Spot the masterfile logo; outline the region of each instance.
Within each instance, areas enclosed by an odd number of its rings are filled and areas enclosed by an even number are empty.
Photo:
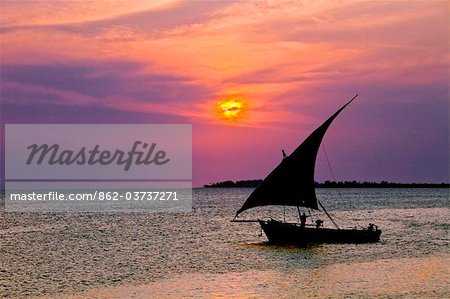
[[[59,125],[51,124],[15,125],[7,124],[5,129],[6,141],[5,178],[9,180],[37,179],[41,180],[62,179],[71,180],[78,179],[103,180],[107,179],[130,180],[192,180],[192,125],[103,125]]]
[[[127,211],[166,211],[183,212],[190,211],[192,206],[192,125],[57,125],[53,124],[37,125],[9,125],[5,125],[5,165],[6,211],[24,212],[29,211],[55,212],[64,211],[105,211],[110,212]]]
[[[165,150],[158,150],[155,154],[156,143],[149,144],[141,141],[135,141],[131,150],[127,152],[117,149],[114,151],[104,150],[100,150],[100,146],[96,144],[93,149],[89,150],[83,147],[76,151],[66,149],[60,151],[60,146],[57,144],[50,145],[46,144],[39,145],[34,143],[26,148],[30,150],[30,154],[26,162],[27,166],[33,163],[40,165],[45,161],[50,165],[60,164],[58,165],[70,165],[74,164],[79,165],[107,165],[115,163],[118,165],[124,165],[124,170],[128,171],[133,163],[137,165],[150,165],[148,164],[163,165],[167,163],[171,160],[167,158]],[[140,146],[143,150],[137,150]]]

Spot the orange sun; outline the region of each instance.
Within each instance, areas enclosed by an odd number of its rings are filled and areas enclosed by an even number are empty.
[[[245,101],[241,98],[232,98],[230,99],[226,99],[217,103],[216,108],[216,112],[219,118],[225,121],[236,121],[241,119],[245,111],[247,105]]]

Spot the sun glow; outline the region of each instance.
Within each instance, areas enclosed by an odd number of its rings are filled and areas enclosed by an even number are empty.
[[[217,115],[221,120],[228,121],[236,121],[241,120],[246,111],[247,103],[241,98],[232,98],[230,99],[226,99],[221,101],[217,103],[216,110]]]

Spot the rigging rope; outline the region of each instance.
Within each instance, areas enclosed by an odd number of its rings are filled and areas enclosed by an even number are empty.
[[[337,181],[335,177],[334,173],[332,169],[331,164],[328,157],[323,140],[321,144],[324,152],[329,169],[335,183],[336,182],[337,184]],[[337,191],[342,201],[343,199],[343,197],[338,187],[337,190]],[[331,221],[332,220],[333,224],[338,225],[334,223],[334,221],[333,221],[330,216]],[[339,219],[339,217],[335,216],[334,217],[338,219]],[[319,201],[319,204],[323,207]],[[327,215],[329,214],[325,211]],[[363,227],[359,225],[357,225],[360,227]]]
[[[334,181],[337,182],[333,171],[324,145],[324,144],[323,140],[321,144],[325,155],[327,163]],[[330,219],[335,226],[335,227],[339,229],[339,226],[335,222],[329,213],[328,213],[320,202],[321,201],[318,201],[320,205],[324,211]],[[338,193],[341,198],[342,200],[343,198],[338,188]]]
[[[322,148],[325,154],[326,160],[332,176],[334,181],[337,182],[333,171],[328,157],[324,144],[323,140],[321,144],[322,146]]]

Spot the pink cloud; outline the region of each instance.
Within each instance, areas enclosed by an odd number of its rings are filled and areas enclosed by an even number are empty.
[[[31,104],[109,109],[123,115],[152,114],[193,123],[199,128],[195,138],[197,153],[216,168],[198,165],[198,182],[204,182],[209,177],[216,179],[259,177],[277,161],[280,147],[286,145],[292,148],[316,126],[348,98],[359,92],[362,97],[342,119],[342,127],[337,121],[335,135],[330,134],[329,148],[338,152],[341,143],[336,136],[347,131],[346,138],[364,149],[361,153],[352,153],[362,170],[353,172],[346,167],[352,164],[343,153],[336,158],[347,162],[336,166],[356,177],[372,179],[381,178],[388,163],[393,163],[398,171],[390,171],[400,180],[431,180],[448,179],[448,159],[448,145],[440,140],[449,136],[438,132],[448,114],[448,109],[439,109],[448,98],[449,55],[448,50],[448,9],[446,2],[363,2],[354,0],[343,2],[294,1],[267,3],[256,1],[218,2],[193,2],[163,1],[158,3],[145,1],[108,3],[101,1],[86,4],[73,2],[68,9],[55,2],[11,2],[1,11],[2,65],[34,69],[28,74],[44,76],[39,80],[27,77],[25,71],[20,78],[9,72],[2,79],[2,89],[7,91],[4,105]],[[216,103],[233,92],[239,93],[248,103],[248,111],[239,123],[221,122],[214,113]],[[408,167],[398,163],[400,150],[410,157],[405,164],[427,160],[437,171],[420,174],[419,167]],[[376,152],[386,156],[386,166],[373,170],[374,165],[362,163],[364,155],[377,157]],[[396,153],[388,153],[389,145],[397,142]],[[424,103],[433,107],[432,113],[424,113]],[[37,67],[47,67],[47,73],[36,72]],[[418,148],[422,154],[417,154],[413,148]],[[231,165],[243,165],[238,170]],[[441,132],[448,133],[448,125]],[[371,140],[363,140],[370,133]],[[424,168],[425,162],[416,163]],[[431,158],[428,153],[437,151]]]

